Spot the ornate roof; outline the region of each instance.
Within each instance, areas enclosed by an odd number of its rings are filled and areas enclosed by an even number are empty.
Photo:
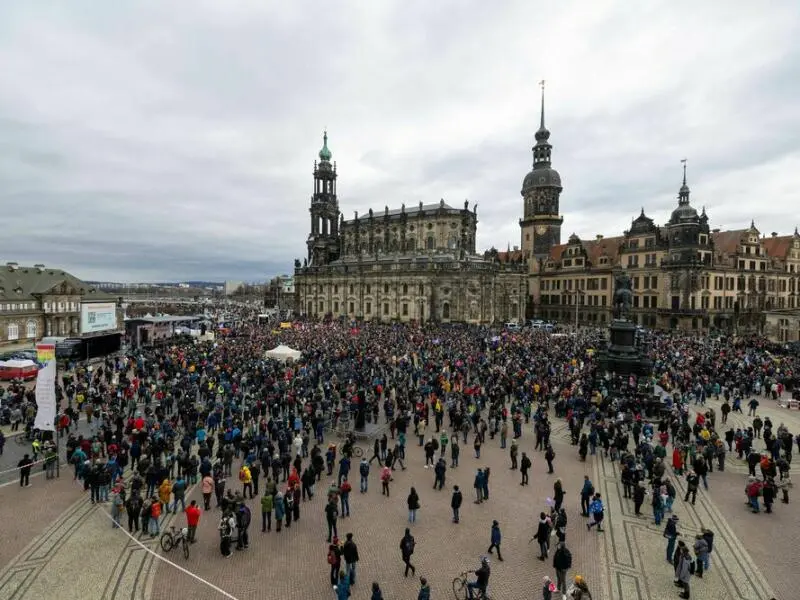
[[[327,137],[327,132],[325,129],[323,137],[323,146],[319,152],[319,156],[320,160],[328,162],[332,158],[332,154],[327,145],[328,135]]]

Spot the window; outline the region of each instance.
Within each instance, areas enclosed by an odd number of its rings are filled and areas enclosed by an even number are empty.
[[[388,284],[384,284],[384,293],[387,294],[389,293],[389,286]]]
[[[434,236],[430,235],[432,236],[428,236],[426,244],[426,248],[429,250],[433,250],[435,247],[435,240]]]
[[[350,302],[349,305],[349,313],[352,314],[355,312],[354,307],[354,302]]]
[[[402,290],[402,294],[405,295],[409,294],[408,293],[408,286],[407,284],[403,284]]]
[[[333,306],[333,310],[334,314],[338,313],[339,311],[339,305],[338,301],[334,301]]]
[[[34,320],[29,320],[26,325],[26,338],[35,338],[37,335],[37,324]]]
[[[324,311],[324,301],[319,301],[319,309],[318,309],[320,313],[323,313]]]
[[[606,290],[608,286],[608,281],[606,278],[602,278],[600,281],[601,285],[601,290]]]
[[[371,314],[372,310],[371,311],[372,305],[371,307],[371,302],[367,301],[369,302],[366,302],[366,314]]]
[[[338,294],[338,284],[336,285],[334,285],[334,294]]]
[[[403,303],[402,308],[402,315],[404,316],[408,316],[408,305],[407,303]]]
[[[354,288],[353,284],[350,284],[349,287],[349,293],[352,294],[354,293]]]
[[[442,318],[445,319],[449,319],[450,317],[450,307],[449,303],[445,302],[442,307]]]
[[[10,323],[7,327],[7,340],[15,340],[19,339],[19,326],[15,323]]]
[[[366,292],[367,294],[371,294],[371,286],[372,285],[368,284],[366,286]]]
[[[384,315],[388,315],[389,313],[389,305],[388,303],[384,303],[383,308],[383,313]]]

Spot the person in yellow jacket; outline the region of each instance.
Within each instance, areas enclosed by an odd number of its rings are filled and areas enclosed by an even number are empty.
[[[242,496],[247,499],[248,495],[249,490],[249,497],[252,498],[253,496],[253,490],[252,475],[249,467],[244,463],[239,470],[239,479],[243,487],[242,492]]]
[[[160,485],[158,489],[159,500],[162,506],[164,512],[169,513],[170,511],[170,501],[172,493],[172,486],[169,480],[165,478]]]

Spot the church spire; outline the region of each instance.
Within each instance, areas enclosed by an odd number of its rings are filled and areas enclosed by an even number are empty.
[[[545,130],[545,109],[544,96],[545,80],[540,81],[541,91],[541,103],[540,126],[540,130]]]
[[[536,145],[532,148],[533,154],[533,165],[534,169],[549,168],[551,164],[551,155],[552,147],[549,142],[550,133],[545,124],[545,115],[544,96],[545,80],[541,80],[539,84],[541,88],[541,103],[540,126],[535,135]]]
[[[679,191],[679,205],[688,205],[689,203],[690,190],[687,184],[687,159],[683,158],[681,161],[683,168],[683,176],[682,185]]]

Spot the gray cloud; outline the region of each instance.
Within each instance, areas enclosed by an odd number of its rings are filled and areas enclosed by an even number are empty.
[[[520,184],[531,163],[530,148],[538,121],[539,78],[548,78],[547,119],[554,146],[554,164],[563,177],[564,233],[619,235],[641,208],[661,223],[669,217],[680,180],[680,158],[687,156],[694,203],[707,206],[714,227],[741,227],[754,217],[761,230],[789,232],[798,218],[795,174],[800,168],[800,81],[794,76],[800,66],[800,13],[791,0],[772,3],[770,12],[743,2],[732,12],[726,6],[664,1],[635,6],[619,1],[546,5],[518,0],[495,5],[479,2],[333,4],[200,0],[190,10],[175,0],[4,3],[0,9],[0,200],[3,216],[0,258],[60,265],[81,277],[97,279],[260,279],[291,270],[293,258],[305,255],[312,166],[326,125],[337,164],[342,212],[437,201],[479,203],[479,244],[485,247],[519,243]]]

